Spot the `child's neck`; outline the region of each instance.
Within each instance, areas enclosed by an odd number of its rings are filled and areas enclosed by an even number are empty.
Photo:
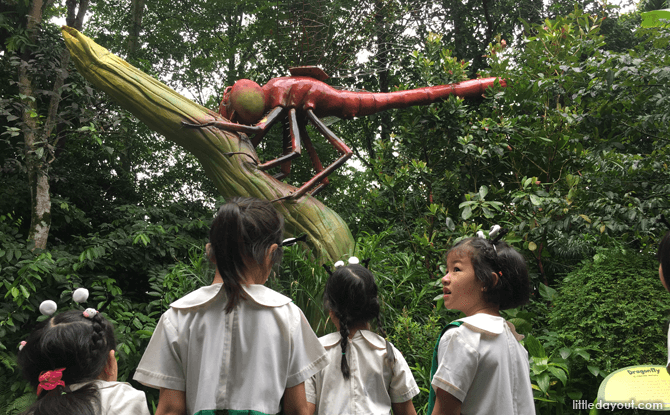
[[[478,314],[486,314],[501,317],[500,311],[498,305],[487,305],[487,306],[473,310],[469,310],[469,311],[470,312],[466,313],[466,317],[469,317]]]
[[[366,322],[367,323],[360,323],[348,328],[349,330],[349,334],[348,338],[353,338],[357,331],[362,330],[368,330],[370,329],[370,325]],[[335,325],[338,331],[338,333],[341,329],[339,322],[334,319],[333,322]]]

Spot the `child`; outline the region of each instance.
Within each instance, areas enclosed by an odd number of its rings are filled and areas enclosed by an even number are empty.
[[[499,311],[520,306],[529,301],[529,280],[525,261],[521,254],[505,243],[480,237],[474,237],[460,241],[447,254],[447,273],[442,279],[445,308],[462,311],[466,317],[451,323],[444,331],[436,346],[433,364],[432,388],[429,403],[428,414],[474,414],[527,415],[535,413],[530,378],[528,354],[518,341],[523,337],[516,333],[513,325],[502,318]]]
[[[290,299],[264,286],[274,265],[282,258],[283,219],[269,202],[251,198],[234,198],[220,208],[212,224],[206,249],[209,260],[217,266],[213,285],[200,288],[171,304],[159,321],[134,377],[143,384],[161,389],[156,414],[190,414],[206,415],[222,412],[275,414],[279,412],[282,395],[284,412],[290,414],[304,411],[307,407],[303,383],[327,364],[327,355],[301,311]]]
[[[657,258],[659,262],[659,277],[661,282],[667,291],[670,291],[669,286],[670,288],[670,231],[665,234],[660,243],[657,254]],[[668,362],[665,369],[670,373],[670,328],[668,334]]]
[[[22,345],[18,354],[18,363],[24,376],[37,391],[38,400],[25,411],[25,415],[117,415],[149,415],[145,394],[126,383],[117,382],[117,363],[115,357],[116,342],[111,324],[96,311],[88,308],[85,312],[74,310],[60,313],[40,323]]]
[[[321,344],[326,347],[331,363],[306,383],[307,399],[310,403],[310,412],[316,409],[317,414],[389,414],[392,408],[394,414],[416,414],[412,400],[420,391],[408,366],[400,352],[382,337],[369,330],[369,322],[375,318],[379,330],[384,333],[379,324],[380,305],[377,296],[377,286],[370,270],[358,264],[357,258],[351,258],[348,266],[339,266],[327,281],[324,294],[325,305],[329,311],[331,319],[339,331],[320,338]]]

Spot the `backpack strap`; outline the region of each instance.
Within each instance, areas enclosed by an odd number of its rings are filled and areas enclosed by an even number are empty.
[[[440,341],[445,332],[450,329],[455,327],[459,327],[464,323],[461,321],[452,321],[444,327],[439,336],[434,347],[430,377],[431,382],[430,389],[428,405],[426,415],[431,415],[435,404],[436,398],[436,394],[432,386],[432,380],[437,370],[438,366],[438,352]]]

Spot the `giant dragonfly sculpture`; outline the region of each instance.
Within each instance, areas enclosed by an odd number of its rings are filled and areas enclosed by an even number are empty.
[[[262,87],[249,79],[238,80],[232,87],[226,87],[218,112],[224,119],[214,120],[204,124],[183,123],[184,126],[197,128],[213,126],[225,131],[245,133],[252,136],[252,142],[255,148],[271,127],[280,120],[285,124],[283,154],[276,158],[259,164],[258,168],[264,171],[281,165],[281,172],[273,177],[283,180],[290,172],[291,160],[299,156],[304,142],[316,174],[294,192],[278,199],[298,199],[308,192],[313,196],[329,183],[327,176],[353,155],[351,149],[322,121],[323,117],[337,117],[345,119],[374,114],[381,111],[418,105],[427,105],[447,98],[452,95],[460,97],[478,97],[497,82],[502,86],[506,85],[504,79],[488,78],[465,81],[460,83],[384,93],[338,90],[323,82],[329,76],[319,68],[309,66],[290,68],[291,76],[274,78]],[[305,127],[309,121],[341,155],[331,164],[324,169]]]

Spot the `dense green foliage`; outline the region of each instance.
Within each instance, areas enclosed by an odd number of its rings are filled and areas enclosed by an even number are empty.
[[[558,333],[558,346],[587,347],[591,353],[590,365],[598,368],[605,375],[617,369],[640,364],[662,364],[667,358],[667,334],[664,329],[670,310],[670,306],[659,293],[663,292],[657,269],[657,262],[654,257],[614,249],[598,253],[593,261],[567,275],[563,280],[549,317],[549,329]],[[584,377],[589,369],[584,365],[572,368],[573,376]],[[583,384],[584,393],[596,394],[598,383]]]
[[[539,414],[570,413],[572,399],[594,400],[596,385],[612,370],[631,364],[665,363],[663,328],[667,303],[651,255],[666,228],[656,220],[670,211],[670,29],[639,27],[639,12],[619,16],[614,8],[594,2],[551,1],[496,2],[456,1],[327,2],[300,22],[289,21],[300,2],[264,2],[209,0],[196,3],[158,0],[119,0],[91,3],[91,18],[83,31],[105,47],[206,106],[216,109],[223,87],[242,77],[263,82],[286,73],[285,62],[311,63],[300,47],[338,44],[322,54],[331,73],[360,72],[330,81],[338,87],[379,91],[452,83],[479,75],[504,77],[508,87],[496,86],[480,99],[466,101],[457,99],[339,122],[330,126],[355,152],[354,162],[334,173],[320,198],[346,220],[356,239],[356,256],[369,259],[383,302],[382,325],[409,363],[423,393],[413,401],[421,414],[425,407],[432,349],[440,329],[458,314],[441,308],[439,278],[444,273],[444,250],[456,240],[497,223],[511,229],[506,238],[527,257],[534,288],[532,303],[504,313],[525,336]],[[0,308],[0,414],[13,413],[35,395],[19,377],[15,363],[16,347],[40,316],[36,309],[43,299],[55,299],[62,310],[73,307],[69,293],[81,286],[91,289],[93,303],[115,322],[119,335],[119,376],[129,381],[159,317],[171,301],[211,280],[211,268],[202,257],[209,222],[220,199],[194,157],[166,142],[85,83],[71,66],[64,86],[54,86],[62,44],[51,16],[62,16],[71,4],[46,3],[42,24],[31,39],[24,20],[30,2],[3,1],[0,14]],[[321,303],[326,273],[305,245],[287,249],[283,265],[269,285],[294,299],[319,335],[333,330]],[[47,171],[51,204],[49,240],[45,249],[36,249],[28,236],[33,226],[30,170]],[[61,96],[52,134],[27,146],[31,118],[40,130],[47,123],[50,98]],[[265,161],[281,153],[281,131],[271,131],[257,150]],[[288,182],[300,185],[313,175],[307,156],[295,161]],[[331,145],[311,135],[324,165],[337,156]],[[18,74],[23,69],[35,88],[31,97],[20,91]],[[351,62],[355,47],[372,57],[369,62]],[[304,26],[310,19],[330,19],[331,26]],[[146,389],[153,407],[157,392]]]

